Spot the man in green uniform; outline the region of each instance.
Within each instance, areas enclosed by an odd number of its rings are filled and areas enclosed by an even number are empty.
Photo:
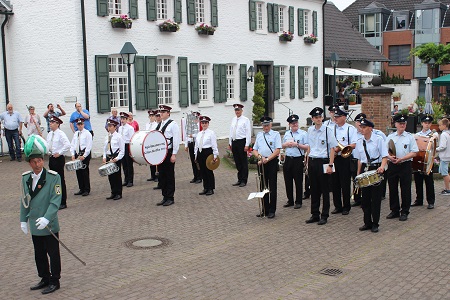
[[[61,268],[59,245],[58,240],[52,236],[51,231],[58,237],[59,227],[57,213],[61,203],[62,192],[60,176],[56,172],[44,169],[44,155],[47,151],[47,144],[45,140],[39,136],[33,135],[27,141],[24,147],[24,152],[32,170],[22,174],[22,198],[20,212],[21,229],[26,235],[28,232],[28,222],[29,225],[35,252],[35,260],[38,272],[38,276],[41,277],[41,281],[29,289],[33,290],[44,289],[41,294],[47,294],[55,291],[61,287],[59,283]],[[48,256],[50,259],[50,267],[49,262]]]

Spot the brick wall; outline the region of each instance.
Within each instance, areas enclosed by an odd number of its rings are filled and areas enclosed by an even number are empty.
[[[382,92],[370,93],[366,93],[370,88],[366,89],[361,89],[362,102],[361,107],[361,111],[366,114],[368,119],[375,123],[375,128],[387,133],[387,128],[391,128],[391,94],[393,90],[392,88],[384,88],[390,91]]]
[[[411,45],[411,50],[413,46],[413,38],[412,31],[408,30],[402,31],[391,31],[383,32],[383,47],[382,52],[384,56],[389,58],[389,46],[402,45]],[[404,78],[408,80],[413,78],[413,58],[411,58],[411,64],[408,66],[397,66],[391,65],[387,62],[383,64],[383,69],[392,77],[393,74],[398,75],[400,74],[404,76]]]

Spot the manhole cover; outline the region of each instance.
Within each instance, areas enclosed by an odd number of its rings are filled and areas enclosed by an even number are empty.
[[[166,246],[170,244],[170,240],[158,237],[145,237],[143,238],[138,238],[130,240],[126,242],[125,241],[125,246],[131,249],[141,250],[158,248]]]
[[[337,268],[324,268],[326,269],[322,269],[319,273],[330,276],[335,276],[339,275],[343,273],[343,271]]]

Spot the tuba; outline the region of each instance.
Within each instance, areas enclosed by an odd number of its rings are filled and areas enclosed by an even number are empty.
[[[344,146],[340,143],[338,141],[338,147],[340,148],[341,154],[342,157],[345,158],[349,157],[352,153],[353,149],[352,147],[348,145],[349,146]]]

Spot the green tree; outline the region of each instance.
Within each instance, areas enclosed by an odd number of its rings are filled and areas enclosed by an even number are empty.
[[[265,88],[264,80],[264,76],[261,71],[258,71],[255,76],[254,79],[255,83],[254,84],[254,95],[252,99],[253,103],[254,103],[252,112],[252,116],[253,124],[257,124],[260,122],[260,118],[264,116],[265,110],[265,104],[263,96]]]
[[[435,59],[435,65],[445,65],[450,63],[450,44],[445,45],[441,44],[430,43],[426,43],[418,46],[410,50],[410,55],[418,57],[424,63],[428,64],[431,59]]]

